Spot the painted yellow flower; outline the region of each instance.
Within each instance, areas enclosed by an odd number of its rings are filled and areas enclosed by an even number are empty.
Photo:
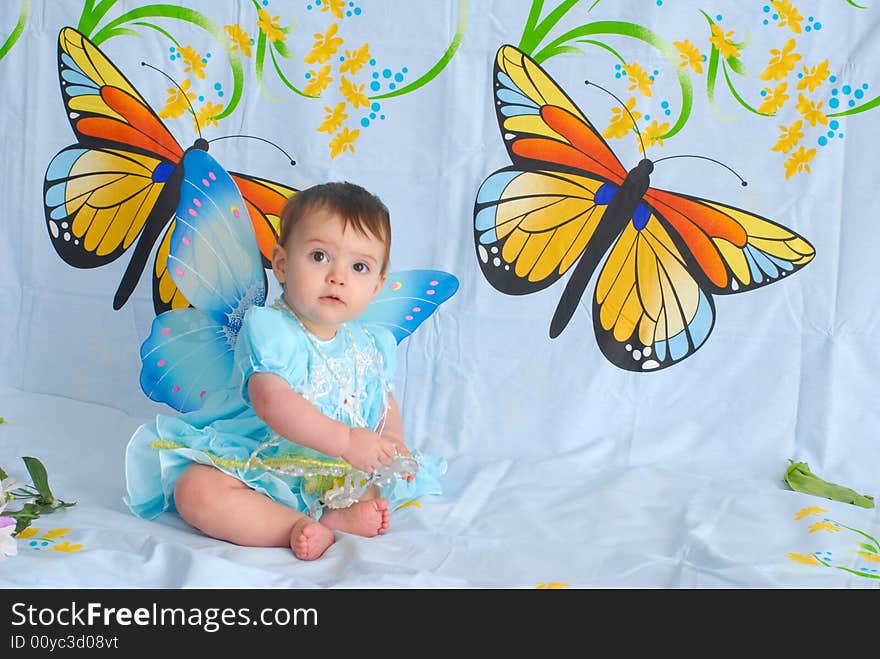
[[[545,582],[537,585],[535,589],[563,589],[569,587],[570,585],[569,583],[555,582]]]
[[[194,117],[194,122],[197,133],[199,128],[205,128],[211,125],[217,126],[218,122],[217,115],[219,115],[223,109],[223,105],[208,101],[200,108]]]
[[[18,534],[14,537],[21,539],[25,539],[30,538],[36,536],[39,532],[39,528],[31,526],[23,530]]]
[[[336,132],[348,116],[345,112],[346,103],[342,101],[332,108],[328,106],[324,108],[327,113],[324,119],[317,129],[318,132],[325,132],[329,134]]]
[[[787,25],[793,33],[800,34],[802,30],[800,23],[803,19],[803,16],[799,14],[798,10],[793,6],[791,0],[771,0],[770,4],[772,5],[779,17],[778,27],[784,27]]]
[[[790,97],[786,92],[787,90],[787,82],[782,82],[775,89],[765,88],[766,94],[763,101],[758,108],[758,112],[769,114],[775,114],[784,104]]]
[[[395,510],[399,510],[406,507],[415,507],[420,509],[423,508],[422,504],[417,500],[412,500],[404,503],[398,506]]]
[[[828,125],[828,120],[826,114],[820,110],[824,102],[813,102],[802,94],[799,94],[796,110],[814,127],[818,123],[824,125]]]
[[[196,99],[196,94],[188,91],[191,85],[191,80],[187,78],[182,81],[179,89],[175,87],[166,89],[169,96],[165,105],[158,114],[160,118],[175,118],[179,117],[190,108],[190,103]]]
[[[786,77],[793,69],[796,63],[802,59],[801,55],[793,51],[796,45],[796,40],[793,38],[786,42],[782,49],[770,49],[771,57],[766,69],[758,76],[763,80],[780,80]]]
[[[225,29],[231,40],[232,44],[231,50],[234,51],[238,49],[247,57],[251,57],[251,39],[247,32],[238,24],[234,24],[232,25],[226,25]]]
[[[190,72],[197,77],[204,79],[206,78],[204,69],[206,65],[201,55],[191,46],[187,46],[187,47],[180,49],[179,52],[185,63],[184,72]]]
[[[286,35],[280,28],[280,23],[278,23],[280,16],[270,17],[269,12],[261,9],[258,12],[258,17],[257,25],[260,30],[263,31],[272,42],[285,41]]]
[[[669,123],[667,122],[660,124],[655,118],[642,132],[643,139],[645,140],[647,146],[651,146],[655,145],[663,147],[663,141],[660,136],[664,135],[669,129]]]
[[[371,104],[368,98],[363,92],[364,84],[356,85],[343,76],[340,80],[340,91],[352,107],[356,109],[359,107],[367,107]]]
[[[681,67],[690,66],[695,73],[700,74],[703,72],[702,61],[702,55],[694,44],[689,40],[672,42],[678,50],[682,58]]]
[[[359,138],[360,130],[351,131],[348,127],[343,127],[330,142],[329,145],[331,152],[331,158],[335,158],[346,151],[355,152],[353,143]]]
[[[865,552],[859,551],[861,552],[855,552],[859,555],[869,561],[876,562],[880,563],[880,554]]]
[[[780,125],[781,133],[776,143],[771,150],[787,153],[805,136],[802,130],[803,120],[795,120],[787,129],[784,125]],[[821,512],[826,512],[825,509],[813,506],[802,510],[795,517],[796,521],[802,519],[808,514],[817,515]],[[818,512],[807,512],[814,510]]]
[[[827,510],[818,506],[809,506],[802,509],[795,514],[795,520],[801,520],[808,516],[818,516],[819,514],[827,512]],[[803,123],[799,120],[791,125],[788,130],[799,130],[802,124]],[[784,126],[780,126],[784,130],[786,130]],[[798,138],[803,137],[802,133]]]
[[[62,543],[54,546],[51,548],[55,551],[66,552],[74,552],[78,551],[83,548],[83,544],[71,544],[66,541]]]
[[[304,63],[322,63],[328,61],[337,51],[343,43],[343,38],[335,36],[338,30],[338,23],[332,23],[324,34],[318,33],[314,33],[315,42],[311,50],[304,58]]]
[[[624,65],[623,68],[627,75],[630,82],[629,91],[635,91],[637,88],[641,94],[647,97],[652,96],[652,88],[653,82],[646,71],[637,63],[633,63],[628,65]]]
[[[718,50],[720,54],[724,59],[728,59],[732,57],[740,57],[741,54],[732,39],[734,32],[732,31],[725,33],[721,27],[717,24],[712,24],[711,29],[712,35],[709,40]]]
[[[73,529],[67,528],[57,528],[51,530],[46,533],[43,537],[51,539],[51,538],[62,537]]]
[[[336,18],[343,19],[343,8],[346,0],[324,0],[321,11],[324,12],[331,11]]]
[[[801,90],[806,88],[809,92],[813,92],[817,88],[831,75],[828,66],[828,60],[826,59],[811,69],[805,66],[803,68],[803,76],[797,84],[797,89]]]
[[[319,96],[329,85],[334,79],[329,75],[331,70],[331,65],[327,64],[317,72],[313,71],[309,71],[310,79],[308,83],[303,90],[304,93],[311,96]]]
[[[801,554],[799,553],[791,552],[786,555],[790,560],[800,563],[811,565],[823,565],[814,555],[810,554]]]
[[[798,161],[796,165],[805,167],[809,173],[809,168],[806,164],[811,160],[815,154],[815,149],[811,149],[806,153],[803,146],[788,160],[791,160],[796,157]],[[831,522],[816,522],[809,526],[809,532],[812,533],[824,530],[831,533],[839,531],[840,527]],[[787,173],[786,178],[789,178],[788,170],[789,168],[788,161],[786,161],[786,167]],[[792,174],[797,173],[794,170]]]
[[[813,159],[816,153],[816,149],[814,148],[807,150],[802,146],[797,150],[784,162],[784,166],[786,173],[786,179],[802,171],[810,172],[809,162]],[[820,530],[827,530],[831,532],[840,530],[832,524],[823,522],[811,525],[809,532],[811,533]]]
[[[628,114],[621,108],[616,107],[612,109],[612,118],[607,129],[601,134],[607,139],[615,138],[619,139],[630,133],[633,129],[633,123]],[[635,111],[636,99],[632,96],[626,103],[626,108],[630,110],[634,121],[636,121],[641,118],[642,114]]]
[[[340,73],[356,74],[370,59],[369,46],[365,43],[359,48],[352,51],[345,50],[345,60],[340,66]]]

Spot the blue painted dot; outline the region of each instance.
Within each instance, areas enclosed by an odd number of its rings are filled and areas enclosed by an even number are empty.
[[[836,82],[836,76],[832,75],[829,77],[829,81],[832,83]]]
[[[381,106],[378,102],[375,102],[371,104],[371,110],[376,111],[378,111],[379,110]]]
[[[312,9],[312,5],[307,5],[307,10],[311,10]]]
[[[385,68],[382,72],[382,76],[387,79],[392,77],[392,70]]]
[[[832,138],[836,135],[835,134],[833,130],[829,130],[828,132],[827,130],[827,137]]]
[[[857,99],[859,99],[863,98],[864,94],[863,90],[859,89],[855,90],[854,95]]]
[[[349,6],[352,7],[354,7],[354,2],[349,2]]]
[[[774,20],[778,20],[778,14],[774,13],[772,16],[772,17]]]
[[[615,67],[616,70],[620,70],[621,69],[621,65],[620,64],[616,64]]]
[[[722,15],[719,14],[715,16],[717,21],[721,21],[722,19]]]
[[[856,101],[851,99],[848,103],[849,107],[853,107],[856,105]]]
[[[764,18],[763,23],[764,25],[768,25],[769,24],[769,20],[765,19]]]
[[[665,111],[665,115],[669,116],[671,113],[672,112],[668,109],[666,110]]]
[[[382,120],[384,120],[386,118],[384,114],[383,114],[378,117]]]
[[[662,6],[663,3],[662,0],[657,0],[656,2],[657,6]]]
[[[809,16],[808,19],[811,22],[813,22],[814,18],[813,16]]]
[[[831,129],[835,130],[839,127],[839,123],[837,120],[834,120],[830,121],[829,126]]]
[[[168,49],[173,53],[175,51],[175,47],[173,46],[172,46]]]
[[[171,55],[169,59],[173,62],[175,60],[175,56],[173,55]]]
[[[376,114],[374,111],[373,113],[369,113],[371,114],[369,115],[371,119],[375,119],[376,118]]]
[[[404,77],[402,73],[398,73],[394,75],[394,80],[399,83],[403,81]]]
[[[838,137],[841,138],[845,137],[843,136],[845,135],[841,132],[842,133],[838,133]]]
[[[653,76],[649,76],[649,80],[654,81],[655,79],[656,78],[652,75]]]
[[[221,89],[222,87],[221,82],[220,84],[219,82],[214,84],[214,88],[217,90]]]
[[[627,76],[628,74],[626,70],[624,69],[622,72],[622,74],[623,76]]]
[[[207,64],[207,60],[206,58],[202,58],[202,60],[201,60],[203,64]]]
[[[311,73],[307,72],[305,75],[306,80],[311,78]]]
[[[408,67],[403,67],[401,72],[405,74],[408,73]],[[865,88],[867,88],[867,85],[865,85]]]
[[[351,17],[352,16],[352,12],[351,11],[347,11],[346,14],[347,17]]]
[[[852,90],[850,86],[851,85],[844,85],[842,88],[843,93],[846,94],[850,94]]]
[[[344,62],[345,61],[345,57],[344,56],[340,56],[339,59],[340,62]]]
[[[265,6],[269,5],[268,4],[268,0],[263,0],[262,3]],[[320,4],[320,0],[318,2],[318,4]]]
[[[208,52],[207,54],[206,52],[206,57],[209,58],[212,56],[210,52]]]
[[[814,24],[814,28],[817,30],[819,30],[822,28],[822,24],[819,22],[815,22]]]
[[[761,96],[764,97],[767,95],[767,91],[763,89],[762,89],[760,93]]]
[[[202,102],[206,99],[205,98],[203,95],[200,95],[198,98],[199,101]]]
[[[654,70],[653,73],[654,76],[658,76],[659,75],[659,71],[658,70]]]
[[[666,108],[669,106],[669,102],[668,101],[664,101],[660,103],[662,108]]]
[[[832,108],[837,108],[839,105],[839,99],[835,98],[831,98],[829,101],[829,106]]]
[[[223,97],[224,93],[223,91],[218,91],[218,95],[219,97]]]
[[[368,118],[364,117],[365,118],[362,118],[360,122],[363,127],[367,127],[370,125],[370,121]]]
[[[376,61],[375,58],[371,58],[373,59],[370,59],[369,63],[371,66],[375,66],[376,65]]]
[[[803,73],[798,73],[797,77],[800,78],[804,77],[803,76]]]
[[[869,87],[868,83],[863,83],[862,88],[865,90],[867,90]]]
[[[810,27],[812,26],[808,25],[804,28],[806,32],[810,32],[812,28]]]
[[[44,547],[49,545],[48,541],[43,541],[40,545]]]
[[[321,0],[316,0],[315,4],[318,6],[322,5],[321,4]],[[267,0],[264,0],[264,5],[265,3],[265,1]]]
[[[31,546],[37,546],[37,541],[33,540],[29,543],[30,545]]]
[[[837,96],[839,92],[840,91],[836,88],[835,88],[833,89],[832,90],[832,96]]]
[[[379,91],[379,90],[381,86],[379,82],[378,81],[375,81],[371,82],[370,87],[372,91]]]
[[[377,79],[379,76],[378,72],[373,72],[372,77],[375,79]]]
[[[614,77],[618,79],[621,78],[621,74],[620,73],[616,73]]]
[[[650,121],[651,118],[649,114],[646,114],[644,118],[646,122],[647,121]]]
[[[396,89],[396,84],[394,83],[389,83],[389,89],[393,90]]]
[[[361,8],[357,7],[359,8],[355,8],[354,11],[355,15],[360,15],[362,12]]]
[[[762,8],[765,13],[769,13],[771,8],[767,5],[766,5]]]

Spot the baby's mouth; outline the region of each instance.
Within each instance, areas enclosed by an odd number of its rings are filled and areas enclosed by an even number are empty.
[[[320,298],[321,301],[332,304],[344,304],[344,301],[336,295],[325,295]]]

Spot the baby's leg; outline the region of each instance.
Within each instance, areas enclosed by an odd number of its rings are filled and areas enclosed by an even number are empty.
[[[289,546],[298,558],[308,561],[317,558],[334,542],[333,531],[303,514],[275,501],[248,487],[243,483],[211,466],[196,464],[188,467],[177,483],[174,492],[175,504],[182,518],[190,524],[210,536],[244,546],[285,547]]]
[[[389,528],[390,518],[389,503],[387,499],[378,498],[378,490],[377,486],[371,486],[361,498],[359,502],[347,508],[326,510],[322,516],[320,522],[331,529],[368,537],[372,537],[385,532]]]

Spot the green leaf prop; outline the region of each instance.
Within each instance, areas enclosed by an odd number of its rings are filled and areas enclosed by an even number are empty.
[[[866,508],[874,508],[873,496],[862,495],[849,488],[833,483],[828,482],[813,473],[806,462],[795,462],[789,458],[790,465],[786,470],[784,480],[790,486],[792,490],[855,505]]]

